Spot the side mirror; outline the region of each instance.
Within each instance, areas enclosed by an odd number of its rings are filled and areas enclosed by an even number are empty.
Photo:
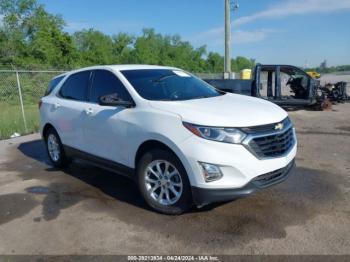
[[[129,101],[125,101],[118,98],[118,94],[114,93],[114,94],[105,95],[100,97],[99,100],[99,105],[104,106],[120,106],[128,108],[135,106],[135,105],[133,102]]]

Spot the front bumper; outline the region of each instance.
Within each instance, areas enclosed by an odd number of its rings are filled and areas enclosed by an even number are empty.
[[[244,145],[224,143],[203,139],[193,135],[178,145],[180,150],[177,153],[181,160],[186,170],[192,187],[207,189],[225,189],[242,188],[255,178],[261,175],[266,174],[284,168],[295,158],[297,150],[297,145],[296,141],[290,152],[285,155],[280,157],[264,159],[260,159],[254,156]],[[203,171],[199,162],[217,165],[221,169],[223,176],[220,180],[209,182],[204,181]]]
[[[274,185],[280,183],[284,181],[292,174],[295,167],[295,163],[294,158],[286,167],[264,174],[256,177],[249,182],[244,186],[240,188],[226,189],[217,189],[201,188],[192,186],[192,193],[193,199],[195,204],[200,206],[215,202],[227,201],[243,197],[251,194],[257,191]]]

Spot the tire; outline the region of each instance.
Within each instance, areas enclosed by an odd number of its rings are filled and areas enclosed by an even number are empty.
[[[337,91],[333,91],[332,94],[332,98],[333,96],[334,101],[339,102],[339,92]]]
[[[149,206],[158,212],[170,215],[178,215],[188,210],[193,204],[190,185],[187,174],[180,160],[172,153],[165,150],[155,149],[144,154],[137,163],[137,176],[139,189],[143,197]],[[158,166],[160,169],[160,173],[158,168]]]
[[[64,149],[58,134],[54,128],[50,128],[46,133],[45,136],[45,140],[46,150],[51,163],[54,167],[58,168],[62,168],[66,167],[69,163],[69,160],[66,155],[64,151]]]

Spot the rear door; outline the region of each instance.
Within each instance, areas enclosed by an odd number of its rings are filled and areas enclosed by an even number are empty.
[[[99,157],[119,163],[124,164],[127,162],[125,150],[128,145],[128,131],[130,128],[129,120],[133,110],[133,108],[126,108],[122,106],[105,106],[99,105],[99,99],[101,96],[114,94],[120,99],[124,101],[132,101],[132,98],[122,83],[116,75],[110,71],[106,70],[93,70],[92,81],[89,99],[89,103],[87,109],[89,113],[84,115],[84,133],[86,142],[86,152]]]
[[[82,117],[85,113],[86,103],[88,99],[88,88],[90,80],[91,71],[82,71],[69,76],[60,89],[57,95],[58,96],[51,108],[51,115],[56,128],[64,145],[72,147],[76,149],[83,150],[85,149],[85,142],[83,139],[83,126]]]

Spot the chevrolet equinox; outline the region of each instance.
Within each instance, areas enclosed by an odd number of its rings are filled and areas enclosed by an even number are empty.
[[[179,214],[189,209],[192,205],[201,206],[214,202],[226,201],[247,195],[285,180],[294,166],[297,144],[295,130],[286,112],[275,104],[262,99],[227,93],[218,90],[189,73],[177,68],[145,65],[113,65],[90,67],[70,72],[57,76],[51,81],[45,96],[39,102],[41,121],[40,131],[46,146],[50,160],[55,167],[64,167],[74,158],[84,159],[98,166],[133,178],[137,183],[140,191],[147,204],[159,212],[170,214]]]

